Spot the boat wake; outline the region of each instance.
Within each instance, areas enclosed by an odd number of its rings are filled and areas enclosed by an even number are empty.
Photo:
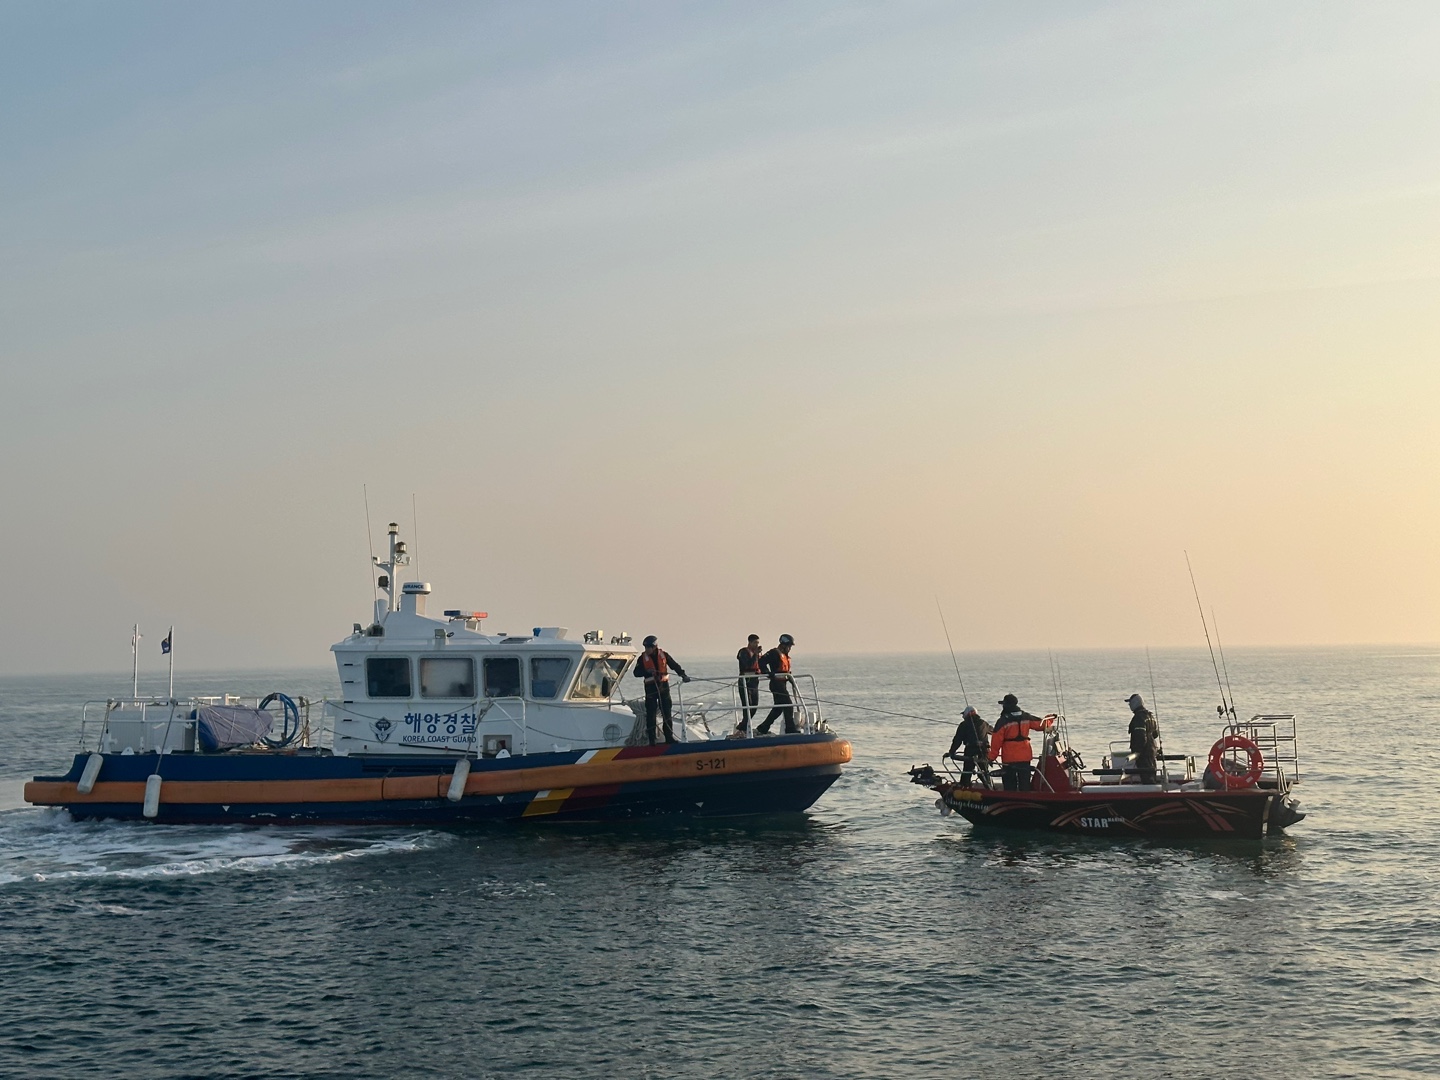
[[[138,880],[194,877],[215,874],[284,871],[360,858],[416,852],[450,842],[449,834],[388,830],[349,830],[334,827],[282,828],[187,827],[183,831],[125,822],[73,822],[63,810],[24,810],[0,812],[0,888],[22,882],[51,882],[84,879]]]

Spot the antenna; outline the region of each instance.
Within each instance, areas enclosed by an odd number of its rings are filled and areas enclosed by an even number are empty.
[[[1197,609],[1202,620],[1202,625],[1217,681],[1222,700],[1220,711],[1223,718],[1226,707],[1225,689],[1216,660],[1214,648],[1211,641],[1199,596],[1193,572],[1188,555],[1188,550],[1184,553],[1193,591],[1197,602]]]
[[[936,599],[937,611],[940,616],[951,656],[966,706],[970,705],[958,664],[943,613],[937,595]]]
[[[1222,669],[1224,673],[1225,687],[1230,699],[1229,709],[1232,721],[1237,719],[1234,702],[1233,691],[1230,687],[1230,681],[1228,675],[1228,667],[1226,663],[1217,620],[1212,606],[1211,620],[1216,626],[1216,642],[1220,657]]]
[[[373,575],[373,569],[376,563],[373,545],[373,536],[368,503],[368,486],[362,484],[362,492],[364,499],[367,533],[367,540],[372,566],[372,570],[367,572],[372,598],[375,587],[375,579]]]

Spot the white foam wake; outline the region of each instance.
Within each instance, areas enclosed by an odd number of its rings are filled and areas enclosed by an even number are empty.
[[[186,877],[233,872],[255,873],[288,870],[358,858],[415,852],[449,841],[448,834],[404,832],[388,829],[348,829],[341,827],[279,827],[199,826],[169,827],[119,822],[75,822],[62,810],[28,809],[0,813],[0,887],[21,882],[50,882],[90,878],[135,879]]]

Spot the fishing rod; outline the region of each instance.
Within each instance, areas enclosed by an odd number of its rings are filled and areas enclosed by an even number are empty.
[[[1227,707],[1225,686],[1222,681],[1219,668],[1209,633],[1193,572],[1187,550],[1184,553],[1191,582],[1202,624],[1212,664],[1217,680],[1217,684],[1222,700],[1222,704],[1219,710],[1223,718]]]
[[[937,611],[940,616],[952,660],[966,706],[969,707],[968,694],[965,687],[956,656],[943,613],[937,595],[936,599]]]
[[[1224,675],[1226,689],[1229,693],[1230,701],[1229,709],[1232,722],[1237,719],[1234,701],[1233,692],[1230,688],[1230,682],[1228,674],[1228,665],[1226,664],[1220,632],[1218,626],[1218,621],[1212,606],[1211,620],[1216,626],[1216,642]]]
[[[1153,671],[1153,665],[1151,661],[1150,651],[1147,644],[1145,650],[1150,684],[1152,693],[1151,706],[1151,711],[1155,721],[1157,730],[1157,744],[1163,761],[1163,736],[1160,732],[1159,722],[1158,697]]]
[[[1052,687],[1055,695],[1057,708],[1057,715],[1063,716],[1065,711],[1063,701],[1063,685],[1060,678],[1059,666],[1054,657],[1052,651],[1047,650],[1052,679]]]

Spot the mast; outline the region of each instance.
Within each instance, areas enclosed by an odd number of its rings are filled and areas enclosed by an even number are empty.
[[[383,614],[399,610],[396,599],[398,591],[395,571],[399,568],[410,564],[411,558],[407,552],[405,542],[398,539],[398,523],[390,522],[388,528],[388,539],[389,543],[388,558],[384,562],[373,556],[371,557],[378,569],[384,571],[377,581],[377,587],[385,592],[385,599],[376,601],[376,622],[380,622]]]
[[[141,636],[137,622],[132,628],[132,701],[138,701],[138,646]]]

